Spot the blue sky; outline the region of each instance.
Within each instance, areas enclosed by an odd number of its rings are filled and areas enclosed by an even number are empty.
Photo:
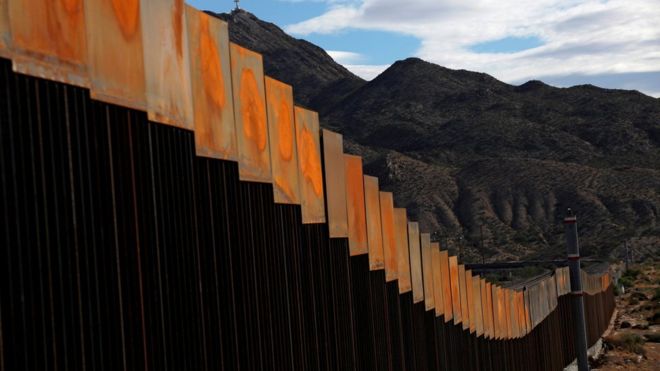
[[[569,86],[588,83],[609,88],[635,89],[660,98],[660,0],[349,0],[241,0],[241,7],[268,21],[273,22],[295,37],[303,38],[322,47],[337,61],[364,78],[371,79],[397,60],[415,56],[451,68],[485,72],[503,81],[516,84],[533,79],[542,80],[557,86]],[[231,0],[187,0],[197,8],[225,12],[234,8]]]
[[[341,55],[345,61],[349,61],[364,65],[388,65],[398,60],[413,56],[420,46],[421,41],[414,36],[390,31],[370,30],[353,28],[349,28],[330,33],[310,33],[303,36],[294,34],[294,36],[303,38],[329,51],[339,51],[343,52],[332,56]],[[240,7],[254,14],[261,19],[274,23],[283,28],[289,25],[299,23],[320,15],[328,9],[330,2],[315,0],[308,1],[300,0],[241,0]],[[228,12],[235,6],[232,0],[187,0],[188,3],[200,9],[207,9],[219,12]]]

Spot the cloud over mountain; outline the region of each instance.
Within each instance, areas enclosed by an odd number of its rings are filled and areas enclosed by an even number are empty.
[[[567,86],[613,75],[636,73],[655,73],[655,77],[660,77],[660,17],[660,2],[653,0],[585,0],[504,0],[500,1],[418,0],[402,1],[394,0],[332,1],[324,14],[286,27],[287,31],[295,35],[326,34],[358,29],[395,32],[414,36],[422,42],[415,56],[448,67],[484,71],[504,81],[513,82],[554,76],[579,77],[583,80],[568,79]],[[540,40],[539,46],[512,52],[476,52],[472,46],[482,43],[506,39],[533,38]],[[644,85],[637,89],[649,94],[658,94],[660,90],[660,78],[656,78],[653,86]]]

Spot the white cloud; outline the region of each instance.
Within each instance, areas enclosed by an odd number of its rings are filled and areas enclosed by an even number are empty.
[[[347,51],[326,50],[326,52],[337,62],[343,65],[352,72],[366,80],[371,80],[377,76],[389,67],[389,65],[376,65],[362,64],[366,59],[363,54]]]
[[[318,3],[337,4],[349,4],[354,3],[352,4],[359,3],[359,1],[357,0],[276,0],[280,2],[291,3]]]
[[[328,34],[350,29],[382,30],[415,36],[422,42],[416,56],[447,67],[482,71],[508,82],[529,79],[541,79],[545,76],[609,74],[660,71],[660,0],[503,0],[499,1],[481,0],[365,0],[358,3],[352,2],[331,5],[325,14],[287,27],[287,31],[302,36],[314,33]],[[510,36],[535,36],[545,41],[542,46],[514,53],[498,53],[482,54],[471,51],[469,46],[482,42],[501,39]],[[653,91],[660,90],[659,81]]]
[[[365,58],[362,54],[348,51],[341,51],[327,50],[326,52],[337,62],[341,64],[346,65],[358,63],[362,62]]]
[[[366,80],[371,80],[387,69],[391,65],[374,65],[352,64],[346,64],[345,67],[355,74]]]

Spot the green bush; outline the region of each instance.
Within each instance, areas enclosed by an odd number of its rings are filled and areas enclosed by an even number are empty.
[[[622,278],[628,278],[634,281],[641,273],[641,271],[637,269],[628,269],[623,273]]]
[[[626,350],[631,352],[644,355],[645,353],[643,346],[645,342],[644,338],[637,334],[633,333],[623,333],[620,338],[621,343],[621,347]]]
[[[619,284],[625,286],[623,287],[627,290],[633,287],[633,282],[634,282],[631,278],[624,276],[622,276],[619,280]]]
[[[653,299],[654,301],[656,300],[660,300],[660,287],[656,287],[654,291]]]

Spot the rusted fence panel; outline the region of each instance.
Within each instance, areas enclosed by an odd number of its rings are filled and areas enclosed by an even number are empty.
[[[396,234],[394,222],[394,214],[393,195],[389,192],[380,192],[380,206],[382,231],[383,255],[385,270],[386,283],[397,279],[398,275],[397,274],[398,264],[397,260],[398,256],[397,247]]]
[[[486,282],[486,310],[484,314],[488,319],[488,337],[492,339],[496,339],[495,332],[495,305],[493,301],[493,286],[490,282]]]
[[[144,59],[140,0],[119,0],[115,1],[99,0],[87,0],[84,2],[85,14],[87,48],[87,56],[92,98],[105,102],[139,110],[146,111],[146,82],[144,70]]]
[[[549,310],[548,312],[554,311],[557,306],[557,300],[558,296],[557,291],[557,287],[555,283],[554,277],[549,277],[548,282],[548,292],[549,306]]]
[[[433,310],[435,306],[433,284],[433,273],[431,245],[429,233],[421,233],[420,236],[421,253],[423,276],[423,283],[425,307],[426,311]]]
[[[461,263],[458,267],[458,278],[460,298],[461,312],[461,323],[463,330],[469,329],[469,320],[470,322],[469,314],[469,310],[467,296],[467,289],[465,271],[465,266]]]
[[[0,0],[0,57],[5,58],[11,58],[11,54],[9,49],[11,44],[11,34],[10,30],[9,17],[8,0]]]
[[[431,245],[431,261],[433,273],[433,292],[435,307],[435,315],[438,316],[442,315],[444,311],[444,300],[442,292],[442,286],[441,261],[441,255],[439,243],[433,242]]]
[[[369,251],[369,262],[370,270],[377,270],[384,269],[383,248],[382,231],[379,194],[378,178],[365,175],[364,180],[365,205],[366,211],[367,234]]]
[[[472,282],[474,303],[474,307],[475,315],[474,314],[475,332],[476,336],[484,336],[484,326],[483,309],[482,292],[481,281],[479,276],[472,276]]]
[[[239,161],[239,175],[241,180],[268,183],[272,182],[272,177],[268,133],[262,55],[230,42],[230,54],[235,123]],[[304,130],[310,131],[314,126],[314,113],[295,107],[295,125],[297,134]],[[316,123],[316,130],[318,138],[318,123]]]
[[[194,130],[190,74],[188,40],[184,0],[141,0],[141,20],[143,31],[143,45],[145,69],[147,108],[148,116],[150,120],[190,130]]]
[[[61,1],[39,0],[1,0],[5,4],[0,4],[0,13],[4,11],[11,25],[11,30],[7,29],[3,31],[2,21],[0,21],[0,35],[5,34],[1,39],[11,36],[12,56],[14,64],[14,68],[17,72],[83,87],[89,87],[87,67],[87,51],[84,0]]]
[[[394,208],[395,233],[397,248],[397,270],[399,293],[402,294],[411,291],[410,260],[408,242],[408,234],[406,209],[402,208]]]
[[[343,238],[348,237],[348,221],[347,212],[346,183],[344,167],[343,150],[343,139],[341,135],[325,129],[322,130],[324,171],[325,177],[326,202],[329,233],[329,238]]]
[[[521,292],[520,291],[520,295],[521,317],[521,322],[524,329],[524,331],[523,335],[527,335],[531,330],[527,306],[526,294],[526,290]]]
[[[465,283],[467,302],[468,314],[469,322],[467,328],[473,334],[476,330],[476,305],[475,294],[473,290],[473,283],[472,274],[471,270],[465,270]]]
[[[190,58],[190,80],[192,99],[196,154],[199,156],[236,161],[238,157],[234,119],[234,106],[231,79],[228,28],[227,23],[189,6],[186,6],[186,20],[188,39],[188,54]],[[286,99],[288,94],[288,118],[293,133],[292,100],[290,89],[279,85],[271,84],[273,100]],[[281,138],[283,144],[287,138]]]
[[[530,311],[531,315],[532,327],[536,327],[540,322],[542,315],[540,311],[540,307],[539,305],[540,301],[539,296],[540,286],[537,284],[527,288],[528,289],[530,301]]]
[[[294,110],[292,92],[292,88],[288,85],[267,76],[265,80],[266,99],[268,118],[268,129],[270,144],[270,156],[272,169],[274,200],[277,203],[301,205],[301,197],[299,171],[299,162],[294,121]],[[341,174],[336,177],[343,180],[343,158],[340,152],[338,160],[328,155],[327,161],[339,161],[339,170]],[[342,189],[345,184],[341,183]]]
[[[441,250],[440,259],[441,278],[443,298],[444,307],[443,312],[445,322],[451,321],[453,318],[453,306],[454,300],[452,297],[452,284],[450,268],[448,251],[444,250]]]
[[[484,278],[480,278],[480,283],[482,298],[482,315],[484,331],[484,336],[487,340],[492,337],[492,309],[490,305],[489,298],[489,291],[488,284]]]
[[[408,222],[408,239],[410,259],[410,267],[413,296],[413,303],[418,303],[424,301],[424,295],[421,254],[419,226],[417,222]]]
[[[533,328],[532,316],[530,306],[530,301],[529,290],[527,287],[523,294],[524,304],[524,310],[525,322],[526,328],[528,332],[531,332]]]
[[[344,157],[344,163],[346,187],[348,224],[348,233],[350,252],[351,256],[366,254],[368,250],[364,186],[363,178],[362,161],[360,157],[346,154]]]
[[[326,223],[323,177],[321,159],[321,150],[320,146],[318,113],[295,106],[295,111],[296,142],[298,151],[299,167],[299,178],[302,200],[302,219],[304,224],[317,223]]]
[[[511,289],[507,289],[508,313],[509,330],[508,335],[509,338],[515,338],[518,336],[517,331],[518,333],[516,310],[517,312],[516,303],[515,297],[517,292]]]
[[[568,267],[562,267],[556,269],[555,274],[555,278],[557,282],[557,293],[559,296],[568,294],[570,291],[570,285],[569,272]]]
[[[460,292],[459,273],[458,261],[456,256],[449,256],[449,273],[451,285],[452,309],[452,313],[454,324],[460,324],[462,320],[461,296]]]
[[[503,301],[501,297],[501,286],[494,284],[491,286],[492,292],[493,318],[493,322],[494,338],[501,341],[504,337],[505,327],[506,323],[504,315],[504,310]]]

